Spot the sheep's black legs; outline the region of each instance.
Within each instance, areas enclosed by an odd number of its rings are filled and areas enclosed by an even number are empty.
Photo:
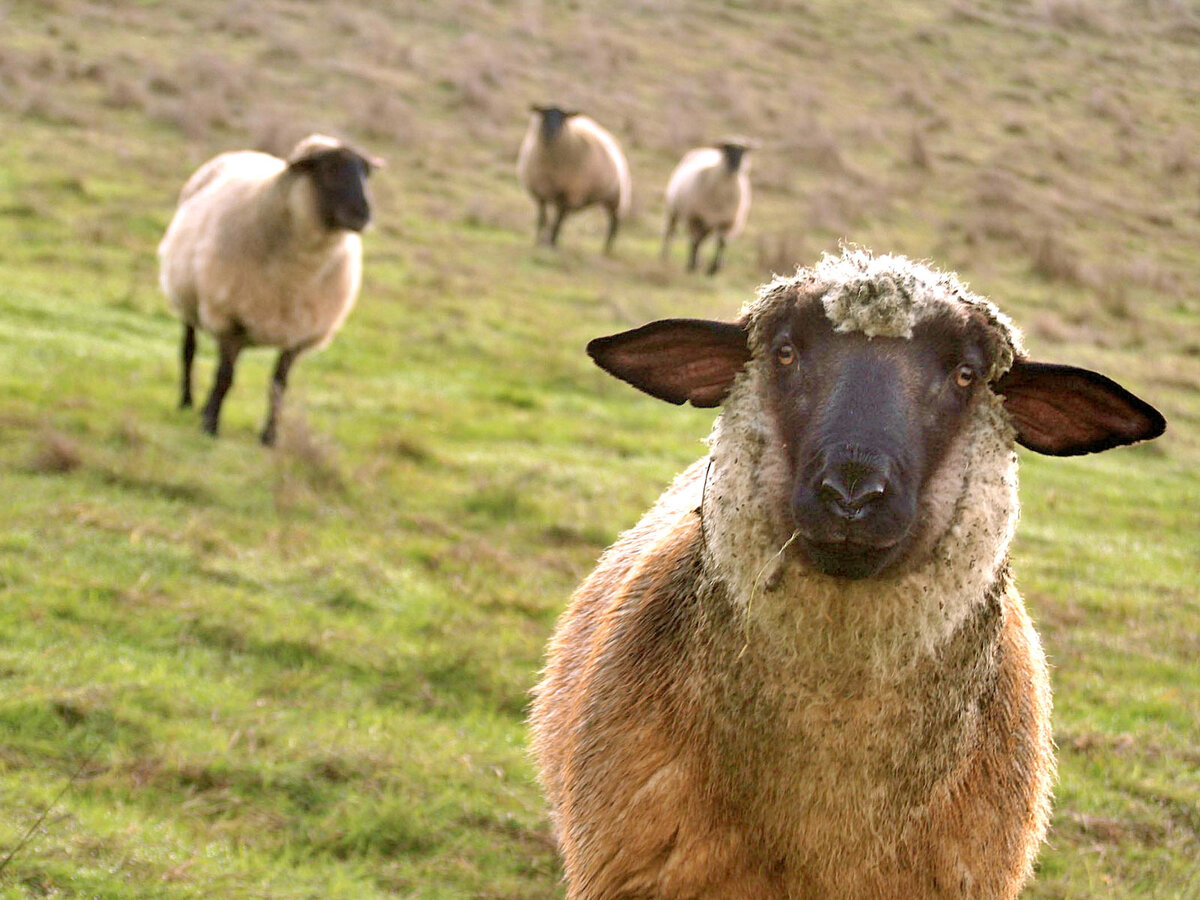
[[[675,232],[677,224],[677,216],[673,214],[668,216],[660,253],[660,259],[666,260],[669,256],[669,248]]]
[[[545,202],[538,200],[538,211],[535,235],[535,244],[539,243],[542,241],[547,219]]]
[[[604,252],[606,255],[610,253],[618,230],[619,224],[618,212],[615,206],[607,206],[609,217],[609,224],[606,238],[604,246]]]
[[[703,237],[693,237],[690,247],[687,267],[687,271],[691,272],[695,271],[697,264],[697,258],[699,247]]]
[[[234,370],[238,356],[243,346],[243,340],[241,335],[226,335],[218,336],[219,362],[212,390],[202,414],[203,431],[214,436],[218,433],[218,423],[221,407],[225,396],[233,382]]]
[[[262,444],[266,446],[274,445],[276,438],[278,417],[282,406],[283,395],[287,385],[288,374],[291,366],[301,350],[294,348],[281,351],[273,375],[270,387],[268,417],[260,437]]]
[[[713,275],[721,268],[726,243],[726,239],[724,235],[718,233],[715,252],[710,265],[707,271],[707,275]]]
[[[181,351],[181,392],[180,409],[191,408],[193,404],[192,385],[192,369],[196,345],[195,327],[185,323]]]
[[[562,204],[556,204],[555,215],[554,219],[551,225],[547,243],[551,246],[556,246],[560,229],[566,214],[566,207]]]

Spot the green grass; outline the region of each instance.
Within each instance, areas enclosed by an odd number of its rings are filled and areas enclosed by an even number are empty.
[[[1198,18],[1180,3],[893,3],[870,28],[842,4],[725,3],[615,3],[601,13],[561,3],[316,4],[285,1],[230,5],[178,0],[125,4],[16,1],[0,11],[0,592],[0,859],[68,784],[69,788],[0,875],[0,897],[562,897],[548,823],[525,750],[524,710],[553,621],[600,551],[702,450],[712,414],[659,405],[600,374],[581,352],[587,339],[667,315],[732,316],[758,283],[847,239],[954,267],[1018,319],[1035,356],[1101,368],[1162,407],[1172,425],[1156,445],[1071,461],[1022,456],[1023,516],[1013,560],[1054,669],[1060,776],[1053,829],[1028,898],[1200,897],[1200,301],[1200,152],[1194,148]],[[270,453],[257,446],[272,354],[245,354],[215,443],[200,434],[196,414],[175,410],[179,329],[157,292],[154,248],[188,172],[215,151],[251,145],[279,150],[314,128],[344,132],[389,161],[374,183],[376,210],[360,304],[332,346],[296,367],[283,446]],[[528,102],[561,99],[587,108],[629,146],[638,210],[611,259],[599,257],[603,215],[568,220],[559,252],[531,247],[533,211],[511,174]],[[661,186],[684,148],[735,130],[760,139],[751,222],[716,280],[695,279],[657,261]],[[214,351],[205,339],[196,375],[206,389]]]

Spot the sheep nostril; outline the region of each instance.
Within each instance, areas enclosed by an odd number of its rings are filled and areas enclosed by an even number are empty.
[[[886,485],[881,476],[875,473],[868,474],[852,473],[854,477],[845,478],[841,472],[833,472],[824,476],[818,489],[818,498],[822,505],[836,516],[846,519],[857,519],[867,514],[870,507],[885,495]]]

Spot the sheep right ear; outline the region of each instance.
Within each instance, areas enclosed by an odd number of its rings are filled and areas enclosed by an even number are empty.
[[[690,401],[696,407],[716,407],[725,399],[735,378],[751,357],[747,332],[741,324],[695,319],[667,319],[654,322],[633,330],[595,339],[586,346],[589,356],[604,370],[652,396],[677,405]]]

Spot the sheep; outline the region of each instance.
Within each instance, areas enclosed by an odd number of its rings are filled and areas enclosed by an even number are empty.
[[[555,247],[563,220],[568,213],[599,203],[608,211],[609,221],[603,252],[610,253],[621,220],[629,210],[632,189],[628,162],[612,135],[593,120],[577,111],[551,106],[531,105],[532,116],[519,151],[517,170],[519,181],[534,199],[538,209],[535,240]],[[547,203],[555,206],[554,218],[547,231]]]
[[[300,353],[326,345],[348,316],[356,300],[361,280],[361,235],[371,218],[364,179],[381,162],[331,137],[313,134],[298,142],[286,160],[258,151],[225,152],[206,162],[184,184],[175,213],[158,248],[161,288],[183,323],[181,408],[192,407],[191,373],[198,327],[217,338],[220,365],[202,416],[203,430],[215,437],[223,400],[233,381],[236,360],[244,347],[260,345],[280,348],[270,387],[268,416],[260,437],[262,444],[273,445],[289,370]]]
[[[1009,570],[1008,551],[1017,516],[1015,441],[1037,452],[1056,456],[1094,452],[1160,435],[1166,422],[1155,409],[1099,373],[1029,360],[1011,320],[953,276],[903,258],[852,248],[764,287],[735,323],[671,318],[591,342],[587,351],[603,369],[663,401],[724,408],[710,436],[710,453],[680,475],[644,518],[606,551],[555,627],[530,715],[532,752],[548,799],[571,899],[1014,898],[1027,878],[1047,827],[1055,768],[1046,660]]]
[[[716,248],[706,274],[712,276],[720,269],[727,239],[736,236],[744,226],[750,208],[751,192],[749,177],[750,161],[746,154],[755,146],[749,142],[731,139],[711,147],[697,148],[686,153],[672,174],[666,190],[667,219],[660,256],[665,260],[678,222],[681,218],[690,230],[691,242],[687,266],[688,272],[696,269],[699,246],[710,233],[716,232]]]

